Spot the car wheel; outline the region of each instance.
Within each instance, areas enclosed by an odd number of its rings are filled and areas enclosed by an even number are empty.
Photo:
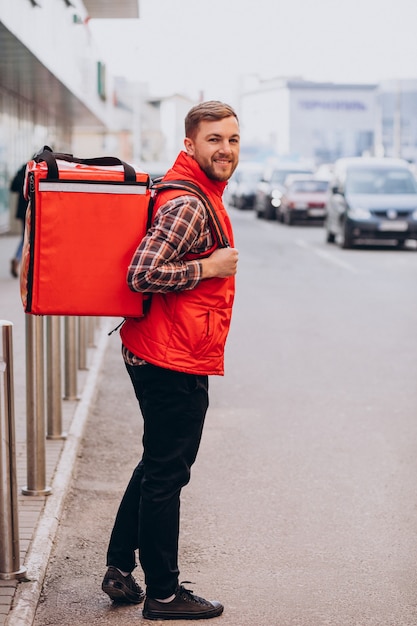
[[[284,223],[289,226],[292,226],[294,223],[293,215],[292,215],[291,211],[286,211],[284,214],[283,218]]]
[[[326,230],[326,242],[331,244],[334,243],[335,243],[335,234],[332,232],[328,230]]]
[[[343,249],[350,249],[353,247],[354,241],[353,237],[346,224],[347,223],[344,223],[342,232],[341,247]]]
[[[265,212],[265,219],[270,220],[274,220],[275,218],[275,208],[269,205],[268,206]]]

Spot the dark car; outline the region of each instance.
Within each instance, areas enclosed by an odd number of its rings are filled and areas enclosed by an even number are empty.
[[[264,172],[262,178],[258,184],[256,192],[254,207],[257,217],[272,220],[276,218],[276,208],[280,206],[282,196],[285,189],[284,184],[287,177],[292,174],[313,174],[313,170],[309,168],[305,168],[296,164],[285,164],[268,167]]]
[[[360,240],[392,240],[400,247],[404,245],[407,239],[417,239],[417,183],[407,162],[401,159],[352,157],[336,161],[333,178],[330,184],[326,208],[326,241],[331,244],[337,240],[343,248],[350,248]]]
[[[297,176],[289,176],[286,181],[285,190],[282,196],[280,205],[276,210],[277,219],[289,225],[291,225],[298,221],[319,223],[323,223],[325,217],[326,209],[327,192],[329,183],[327,180],[320,180],[310,177],[295,175]]]
[[[262,165],[257,163],[242,162],[237,168],[228,184],[228,197],[230,204],[240,210],[253,209],[256,189],[262,175]]]

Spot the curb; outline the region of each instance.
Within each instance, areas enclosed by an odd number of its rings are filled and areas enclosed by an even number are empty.
[[[67,495],[72,479],[72,473],[90,409],[95,398],[98,377],[100,373],[104,353],[108,343],[108,334],[110,323],[104,325],[82,393],[81,399],[77,405],[65,443],[57,466],[52,484],[52,494],[46,498],[45,506],[31,542],[24,564],[27,571],[27,582],[22,582],[17,586],[11,609],[4,626],[32,626],[34,621],[39,600],[42,591],[43,583]]]

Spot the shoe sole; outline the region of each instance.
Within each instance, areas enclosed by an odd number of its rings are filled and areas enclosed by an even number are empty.
[[[223,612],[224,608],[225,607],[221,606],[209,612],[193,613],[184,613],[176,612],[170,613],[162,611],[156,611],[148,612],[144,609],[142,610],[142,614],[145,619],[152,620],[185,620],[208,619],[220,616]]]
[[[119,586],[115,586],[119,583],[114,584],[112,581],[102,584],[102,589],[114,602],[119,603],[124,603],[139,604],[143,602],[145,595],[141,596],[134,595],[127,590]]]

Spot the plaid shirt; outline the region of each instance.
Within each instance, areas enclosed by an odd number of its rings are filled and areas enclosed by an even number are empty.
[[[200,262],[196,260],[182,260],[187,253],[201,254],[210,249],[214,243],[209,226],[207,213],[202,203],[194,196],[183,195],[167,202],[158,209],[152,226],[137,248],[128,269],[128,283],[135,291],[153,293],[193,289],[200,282],[202,271]],[[143,365],[144,361],[122,346],[123,359],[131,365]]]

